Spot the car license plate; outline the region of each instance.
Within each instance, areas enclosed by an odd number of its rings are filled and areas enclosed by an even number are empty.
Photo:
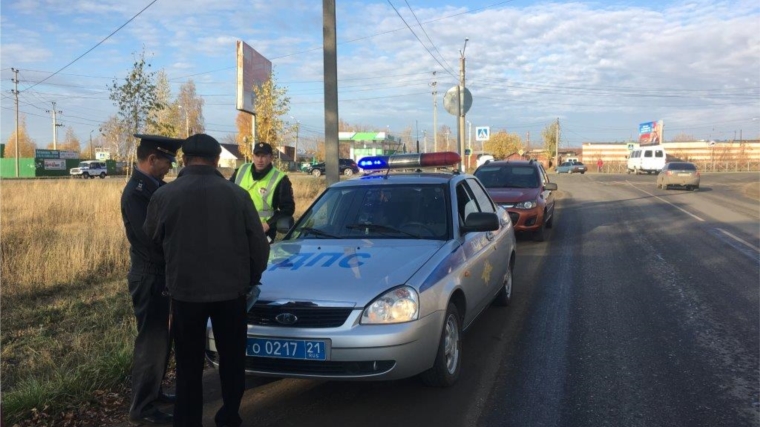
[[[247,339],[246,356],[293,359],[314,360],[327,360],[328,346],[326,340],[301,340],[281,339],[249,338]]]
[[[692,174],[688,173],[679,173],[678,176],[689,176]]]

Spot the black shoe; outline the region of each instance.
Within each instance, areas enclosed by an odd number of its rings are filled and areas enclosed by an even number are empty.
[[[130,424],[135,425],[149,424],[164,425],[172,424],[173,420],[173,415],[169,413],[162,412],[157,410],[149,414],[138,418],[129,417]]]
[[[163,403],[167,403],[172,404],[176,402],[176,396],[177,395],[168,393],[160,392],[158,396],[157,401]]]

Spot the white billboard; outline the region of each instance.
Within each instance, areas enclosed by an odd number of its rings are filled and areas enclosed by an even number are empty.
[[[260,85],[264,83],[271,77],[272,69],[272,63],[243,41],[237,40],[237,109],[243,111],[255,114],[255,97],[254,86]]]

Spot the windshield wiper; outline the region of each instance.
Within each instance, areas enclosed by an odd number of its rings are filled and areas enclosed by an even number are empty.
[[[300,231],[302,236],[305,234],[311,234],[318,237],[340,239],[341,237],[336,236],[326,232],[320,229],[309,227],[304,227],[299,230]]]
[[[422,236],[400,230],[396,228],[384,225],[379,224],[363,223],[358,223],[354,224],[350,224],[345,227],[352,230],[359,229],[365,229],[369,231],[379,232],[383,234],[402,234],[418,239],[422,239]]]

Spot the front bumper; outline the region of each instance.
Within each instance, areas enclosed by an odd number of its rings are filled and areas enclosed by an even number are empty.
[[[513,224],[515,232],[535,231],[540,227],[543,222],[543,207],[540,206],[535,208],[527,210],[510,208],[508,209],[508,213]]]
[[[342,326],[334,328],[297,328],[248,325],[248,337],[264,338],[329,340],[330,344],[329,360],[321,361],[252,357],[246,357],[246,373],[263,376],[339,380],[393,380],[414,376],[432,367],[438,348],[445,311],[439,311],[412,322],[390,325],[359,325],[362,310],[354,310]],[[207,357],[216,367],[218,358],[210,321],[207,328]]]

